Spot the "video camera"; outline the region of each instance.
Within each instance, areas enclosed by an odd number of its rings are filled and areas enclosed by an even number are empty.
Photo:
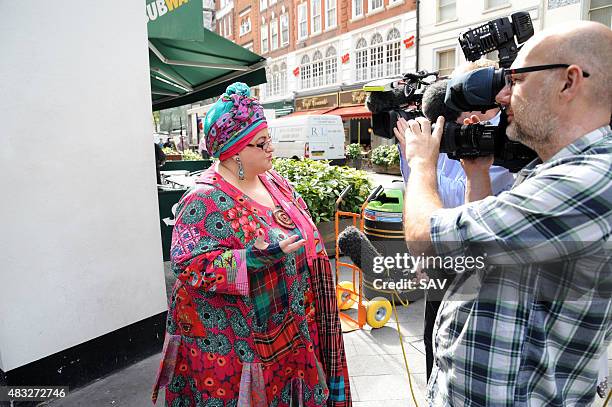
[[[439,152],[448,154],[450,158],[456,159],[495,155],[494,164],[516,172],[536,157],[536,153],[524,145],[509,140],[506,135],[507,118],[503,110],[499,125],[480,124],[462,125],[446,121]],[[415,74],[405,74],[401,80],[393,79],[379,80],[366,84],[363,89],[370,93],[365,105],[372,113],[372,125],[374,134],[387,138],[393,138],[393,131],[399,118],[403,117],[407,120],[422,116],[421,103],[424,90],[433,82],[426,82],[425,78],[432,76],[437,78],[438,74],[420,71]],[[533,35],[533,28],[530,16],[525,12],[518,12],[511,15],[512,22],[506,17],[494,20],[460,35],[459,41],[467,60],[474,61],[494,50],[499,50],[500,65],[509,67],[516,57],[519,48],[516,42],[523,43]],[[457,112],[484,111],[498,107],[495,97],[505,84],[504,79],[505,72],[491,67],[476,70],[451,79],[448,84],[445,97],[447,107]],[[405,106],[412,106],[409,110],[405,111]]]
[[[408,120],[423,116],[420,107],[424,90],[431,83],[424,80],[430,77],[437,78],[438,74],[437,72],[430,73],[426,71],[420,71],[416,73],[406,73],[402,78],[386,79],[374,81],[364,85],[363,90],[370,93],[366,101],[366,106],[372,114],[372,126],[374,134],[386,138],[390,139],[394,137],[393,129],[396,127],[397,122],[400,117]]]

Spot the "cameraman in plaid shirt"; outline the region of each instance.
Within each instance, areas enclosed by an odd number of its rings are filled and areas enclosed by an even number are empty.
[[[399,122],[398,127],[406,136],[406,158],[412,171],[406,190],[405,235],[411,252],[443,256],[486,255],[486,269],[458,273],[441,306],[434,329],[435,364],[428,388],[430,406],[561,406],[590,405],[594,400],[600,360],[612,338],[612,276],[610,250],[610,236],[612,232],[612,131],[609,124],[612,116],[612,30],[598,23],[581,22],[555,31],[545,31],[528,41],[512,65],[513,69],[521,68],[506,77],[506,85],[496,97],[508,114],[508,137],[534,149],[540,157],[520,171],[512,190],[452,209],[443,209],[436,185],[436,165],[444,119],[440,117],[432,134],[431,123],[423,118]],[[489,181],[487,165],[465,166],[468,179],[474,188],[485,190]]]

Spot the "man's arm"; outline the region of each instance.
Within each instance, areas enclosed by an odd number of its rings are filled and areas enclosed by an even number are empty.
[[[423,118],[407,122],[403,119],[399,119],[397,127],[393,130],[398,137],[405,136],[405,157],[411,172],[406,188],[405,196],[404,225],[405,238],[411,252],[417,254],[430,252],[432,248],[430,233],[430,220],[434,211],[443,207],[437,189],[437,180],[436,169],[440,140],[443,128],[444,120],[441,116],[436,123],[436,130],[432,136],[430,122]]]
[[[490,173],[490,168],[494,160],[493,156],[488,156],[486,157],[480,157],[472,159],[462,159],[461,163],[466,174],[466,179],[465,202],[467,203],[477,201],[485,198],[488,196],[493,195]]]

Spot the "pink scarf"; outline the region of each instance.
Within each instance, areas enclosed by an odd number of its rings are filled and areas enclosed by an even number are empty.
[[[314,235],[316,227],[307,211],[295,200],[286,180],[273,170],[269,170],[266,175],[259,177],[272,195],[280,204],[283,209],[297,226],[306,242],[305,249],[308,263],[311,267],[313,262],[317,257],[316,245]]]

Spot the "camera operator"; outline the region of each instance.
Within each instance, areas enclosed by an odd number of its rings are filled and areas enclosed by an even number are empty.
[[[557,30],[545,31],[529,40],[521,50],[506,77],[506,85],[495,98],[508,112],[507,136],[535,150],[539,157],[521,171],[512,190],[452,209],[443,209],[443,202],[437,191],[435,172],[444,120],[439,116],[433,134],[430,122],[423,118],[408,121],[405,136],[405,158],[412,172],[406,188],[404,234],[411,252],[450,256],[477,252],[486,244],[501,251],[488,255],[486,268],[472,272],[458,273],[440,308],[434,329],[435,366],[428,387],[430,405],[588,405],[594,401],[599,359],[612,339],[612,300],[608,292],[612,275],[608,247],[612,229],[612,131],[609,125],[612,109],[612,73],[608,66],[612,58],[612,30],[598,23],[580,22]],[[469,175],[477,187],[484,188],[487,169],[485,164]],[[580,284],[590,287],[575,298],[566,296]]]
[[[447,154],[440,154],[437,163],[437,174],[438,192],[445,208],[452,208],[462,205],[466,201],[473,201],[510,189],[514,181],[514,177],[507,169],[495,166],[491,167],[493,157],[482,157],[470,160],[459,161],[448,158]],[[441,80],[431,84],[424,92],[422,102],[423,111],[426,117],[434,120],[439,116],[443,116],[448,120],[452,120],[462,124],[465,119],[471,119],[473,115],[480,121],[491,121],[494,125],[499,119],[499,109],[492,109],[484,113],[478,112],[472,112],[460,113],[448,108],[444,103],[447,84],[448,80]],[[426,373],[429,380],[433,365],[432,333],[435,320],[444,291],[425,292],[424,333],[423,337],[426,359]],[[409,181],[410,169],[404,157],[405,143],[404,134],[407,124],[405,120],[401,119],[394,133],[399,143],[401,172],[405,183]],[[495,66],[496,62],[488,60],[480,60],[475,63],[467,63],[457,68],[453,74],[457,74],[488,66]],[[483,180],[474,184],[467,179],[464,169],[480,175],[479,169],[483,166],[486,170]]]

